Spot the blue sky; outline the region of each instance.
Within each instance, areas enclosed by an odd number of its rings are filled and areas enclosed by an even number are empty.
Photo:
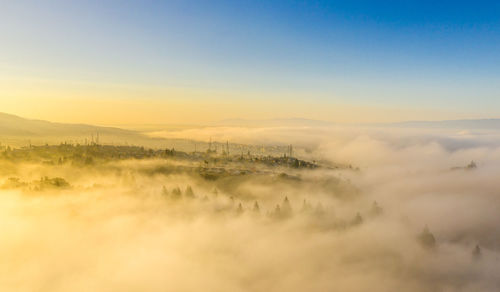
[[[282,96],[284,100],[297,99],[299,103],[311,100],[320,105],[340,104],[358,106],[421,108],[438,111],[447,110],[462,116],[500,116],[493,108],[500,105],[500,3],[493,1],[46,1],[8,1],[0,3],[0,36],[2,40],[0,51],[0,76],[78,81],[91,83],[134,84],[249,93],[242,97],[233,97],[244,103],[250,94]]]

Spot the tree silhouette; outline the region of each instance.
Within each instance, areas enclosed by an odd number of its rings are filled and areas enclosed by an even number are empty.
[[[281,209],[279,204],[277,204],[274,211],[273,216],[276,218],[281,218],[282,214]]]
[[[194,195],[194,193],[192,189],[191,186],[188,185],[185,192],[185,196],[188,198],[192,198],[196,197]]]
[[[363,223],[363,219],[359,212],[358,212],[352,221],[352,225],[359,225]]]
[[[476,245],[472,252],[474,258],[477,259],[481,258],[482,253],[481,251],[481,247],[480,249],[479,245]]]
[[[308,204],[310,203],[305,200],[307,199],[304,199],[303,202],[301,212],[309,212],[313,209],[311,205],[312,204]]]
[[[162,186],[162,190],[161,192],[162,196],[168,196],[169,194],[169,193],[166,187],[164,186]]]
[[[382,214],[383,213],[383,209],[380,207],[376,201],[374,201],[372,207],[370,211],[370,214],[373,216],[377,216]]]
[[[241,203],[239,203],[239,204],[236,211],[238,215],[242,214],[244,211],[244,210]]]
[[[436,247],[436,241],[434,236],[429,230],[427,226],[425,226],[423,230],[418,236],[418,240],[423,247],[431,249]]]
[[[256,200],[253,206],[253,212],[256,213],[260,213],[260,209],[259,205],[257,201]]]
[[[171,197],[174,199],[180,199],[182,196],[182,192],[179,187],[177,187],[173,189],[171,193]]]
[[[283,216],[287,217],[292,215],[292,209],[290,203],[287,196],[284,200],[283,202],[281,211]]]

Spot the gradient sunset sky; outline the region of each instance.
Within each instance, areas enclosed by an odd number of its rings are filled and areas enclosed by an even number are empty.
[[[0,1],[0,111],[27,117],[54,121],[117,125],[122,124],[186,124],[234,118],[259,119],[300,117],[346,123],[500,117],[500,1],[194,1],[22,1]]]

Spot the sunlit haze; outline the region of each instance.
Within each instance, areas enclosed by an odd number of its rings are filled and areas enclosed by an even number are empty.
[[[138,1],[4,1],[0,5],[0,83],[2,90],[0,107],[3,111],[28,117],[68,122],[111,124],[199,123],[225,119],[312,118],[344,123],[498,117],[499,98],[500,38],[499,4],[493,1],[466,2],[462,1],[274,1],[150,1],[146,3]]]
[[[500,290],[500,1],[264,1],[256,0],[192,1],[0,0],[0,292],[328,292],[479,292]]]

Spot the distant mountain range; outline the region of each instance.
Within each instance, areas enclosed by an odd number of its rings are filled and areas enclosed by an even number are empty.
[[[345,126],[382,127],[395,127],[418,128],[442,128],[465,129],[500,129],[500,119],[465,119],[463,120],[424,121],[410,121],[391,123],[359,124],[353,125],[345,124]],[[256,120],[234,119],[225,120],[214,122],[209,124],[213,126],[245,126],[249,127],[272,126],[300,126],[319,127],[337,125],[342,125],[327,121],[299,118],[290,118],[288,119],[276,119]]]
[[[241,126],[248,127],[281,126],[312,126],[310,127],[319,126],[330,126],[334,124],[334,123],[326,121],[309,119],[301,118],[285,118],[283,119],[268,119],[260,120],[238,119],[228,119],[209,123],[210,126]]]
[[[192,141],[184,139],[175,139],[153,138],[140,131],[130,130],[112,127],[106,127],[81,124],[69,124],[27,119],[4,113],[0,113],[0,143],[15,145],[54,143],[60,143],[66,141],[76,143],[84,143],[96,138],[98,133],[102,143],[143,145],[153,147],[174,147],[178,148],[191,147]],[[358,126],[413,128],[442,128],[466,130],[477,129],[500,129],[500,119],[471,119],[466,120],[422,121],[412,121],[395,123],[373,124],[363,124]],[[279,127],[329,127],[337,124],[331,122],[299,118],[291,118],[287,119],[250,120],[240,119],[233,119],[210,123],[204,126],[227,127]],[[168,129],[166,125],[163,129]]]
[[[95,126],[83,124],[72,124],[56,123],[40,120],[34,120],[22,118],[17,116],[3,113],[0,113],[0,135],[13,136],[59,136],[68,136],[89,135],[98,133],[102,134],[123,135],[137,135],[137,133],[133,131],[116,128]]]
[[[182,140],[154,138],[149,137],[138,131],[129,130],[111,127],[106,127],[81,124],[75,124],[57,123],[40,120],[34,120],[22,118],[14,115],[4,113],[0,113],[0,143],[15,146],[25,146],[31,143],[35,145],[46,144],[56,144],[65,142],[76,143],[90,143],[97,140],[97,135],[101,143],[123,145],[140,145],[154,147],[162,147],[166,146],[173,147],[172,145],[183,144]]]
[[[21,147],[30,145],[58,144],[61,143],[80,144],[96,142],[99,135],[99,143],[109,145],[132,145],[156,148],[172,148],[183,151],[192,151],[197,148],[198,151],[205,151],[208,147],[209,142],[197,140],[155,137],[147,135],[152,129],[159,130],[177,130],[186,128],[196,128],[201,126],[182,126],[178,125],[174,127],[170,125],[158,126],[149,125],[144,128],[140,126],[136,127],[143,130],[130,130],[113,127],[106,127],[82,124],[76,124],[56,123],[40,120],[34,120],[22,118],[11,114],[0,113],[0,146],[8,146]],[[256,152],[262,149],[262,145],[251,145],[230,143],[229,145],[234,149]],[[271,147],[267,149],[268,153],[282,153],[286,146],[281,147]],[[215,141],[211,143],[220,147],[227,144]]]

